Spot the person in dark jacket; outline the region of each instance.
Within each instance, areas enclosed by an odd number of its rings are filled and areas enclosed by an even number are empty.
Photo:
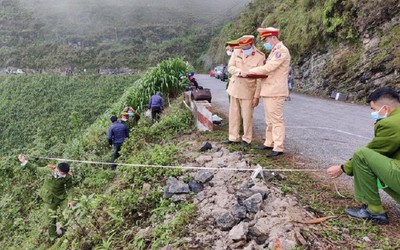
[[[152,119],[154,121],[159,121],[159,118],[163,108],[163,99],[161,96],[160,92],[157,92],[156,94],[151,97],[149,103],[149,107],[147,108],[151,109]]]
[[[113,125],[109,127],[108,132],[108,141],[109,145],[114,145],[114,151],[112,161],[114,163],[115,161],[119,156],[119,152],[125,139],[129,137],[129,132],[127,127],[123,124],[119,122],[118,121],[117,116],[113,115],[110,119],[113,124]],[[111,169],[115,170],[117,166],[117,164],[116,164],[112,164]]]

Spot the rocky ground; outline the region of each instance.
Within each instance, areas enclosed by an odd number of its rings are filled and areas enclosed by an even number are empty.
[[[190,172],[191,180],[187,184],[183,180],[188,178],[183,176],[181,180],[170,178],[163,197],[179,202],[183,200],[192,199],[198,208],[198,215],[195,221],[189,227],[189,236],[183,240],[188,243],[189,249],[293,249],[299,246],[311,246],[324,248],[324,242],[307,239],[303,233],[309,231],[306,222],[315,223],[315,216],[302,207],[294,195],[284,194],[279,186],[279,181],[285,178],[282,174],[264,171],[255,178],[254,171],[244,171],[255,169],[250,155],[244,155],[241,151],[231,152],[219,145],[213,144],[213,149],[203,153],[194,153],[190,156],[195,160],[185,166],[204,168],[203,170]],[[227,168],[241,169],[239,171],[226,171]],[[207,170],[207,168],[219,168],[219,170]],[[188,192],[196,193],[192,198]],[[164,249],[174,249],[169,246]]]

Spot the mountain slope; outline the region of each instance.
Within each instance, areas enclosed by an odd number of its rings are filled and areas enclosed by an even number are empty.
[[[400,12],[400,2],[396,0],[380,1],[378,5],[375,1],[351,0],[331,0],[317,1],[311,0],[293,1],[287,0],[279,2],[266,0],[254,0],[247,7],[236,21],[226,24],[219,35],[213,39],[207,53],[202,56],[204,68],[210,68],[219,63],[226,63],[228,59],[224,54],[224,42],[230,39],[234,39],[244,34],[250,34],[257,35],[256,28],[262,26],[274,26],[281,29],[281,38],[292,54],[293,61],[296,71],[295,87],[298,91],[318,95],[328,95],[333,91],[347,93],[350,100],[356,100],[363,101],[369,93],[379,86],[390,86],[400,90],[400,29],[400,21],[398,17]],[[257,44],[261,47],[259,40]]]

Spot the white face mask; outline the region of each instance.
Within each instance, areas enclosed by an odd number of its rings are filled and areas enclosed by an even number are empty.
[[[230,56],[233,54],[233,51],[229,50],[227,50],[226,53],[229,57]]]
[[[61,174],[61,172],[57,170],[53,173],[53,177],[57,179],[60,178],[65,178],[66,176],[66,174]]]

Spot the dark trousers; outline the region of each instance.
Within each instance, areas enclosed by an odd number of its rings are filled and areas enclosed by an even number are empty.
[[[153,107],[151,108],[152,120],[155,121],[159,121],[160,116],[161,112],[161,107]]]
[[[114,144],[114,150],[112,162],[114,163],[116,159],[120,156],[119,152],[121,149],[122,144]],[[112,170],[115,170],[117,166],[117,164],[112,164],[111,167]]]

